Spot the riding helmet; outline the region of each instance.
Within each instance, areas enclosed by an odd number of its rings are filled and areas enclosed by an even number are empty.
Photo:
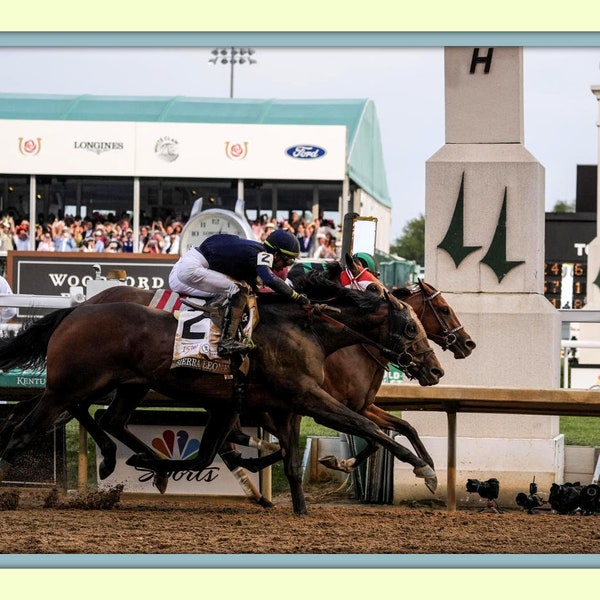
[[[276,229],[270,234],[269,234],[264,243],[267,251],[272,253],[277,252],[290,257],[297,257],[300,252],[300,246],[297,237],[287,230],[283,229]]]
[[[374,259],[370,254],[364,252],[360,252],[353,255],[353,259],[358,262],[365,268],[370,271],[373,275],[378,276],[381,274],[378,271],[377,266]]]

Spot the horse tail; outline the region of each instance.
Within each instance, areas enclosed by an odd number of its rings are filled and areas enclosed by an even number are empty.
[[[27,325],[15,338],[0,339],[0,369],[6,371],[17,368],[36,371],[40,371],[44,369],[46,362],[47,349],[51,337],[57,327],[76,307],[70,307],[57,310]]]

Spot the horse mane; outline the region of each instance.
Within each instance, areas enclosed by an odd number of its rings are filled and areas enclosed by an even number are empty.
[[[398,288],[394,288],[391,293],[398,299],[403,299],[408,297],[414,294],[421,293],[422,289],[419,283],[408,282],[402,287]],[[432,285],[428,283],[423,280],[421,280],[424,286],[426,286],[434,292],[438,292]]]
[[[296,281],[301,278],[307,273],[314,271],[322,273],[331,280],[338,280],[343,270],[343,268],[340,262],[336,260],[328,260],[323,262],[297,262],[289,269],[287,277],[292,283],[295,288],[296,286]]]
[[[338,306],[355,306],[367,311],[375,310],[381,301],[379,297],[373,294],[369,294],[341,286],[330,278],[330,274],[325,271],[310,270],[296,277],[294,281],[294,289],[299,293],[306,294],[311,301],[319,303],[326,303]],[[290,301],[278,294],[267,293],[258,295],[260,303],[272,304]]]

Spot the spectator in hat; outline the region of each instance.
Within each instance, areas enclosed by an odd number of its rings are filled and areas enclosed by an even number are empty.
[[[105,247],[102,230],[98,229],[97,228],[94,232],[94,241],[95,239],[94,247],[94,251],[97,252],[104,252],[105,248]]]
[[[12,224],[9,220],[5,219],[1,222],[0,233],[0,251],[7,251],[15,249],[12,233],[11,235],[12,228]]]
[[[14,237],[14,245],[16,250],[23,251],[29,250],[29,234],[28,227],[22,226],[24,225],[19,225],[16,229]]]

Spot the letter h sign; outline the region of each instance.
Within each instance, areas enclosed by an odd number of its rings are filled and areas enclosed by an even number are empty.
[[[484,64],[484,73],[487,74],[490,72],[491,67],[494,48],[489,48],[487,55],[480,57],[479,54],[479,48],[474,48],[473,51],[470,68],[470,74],[475,74],[476,70],[478,64]]]

